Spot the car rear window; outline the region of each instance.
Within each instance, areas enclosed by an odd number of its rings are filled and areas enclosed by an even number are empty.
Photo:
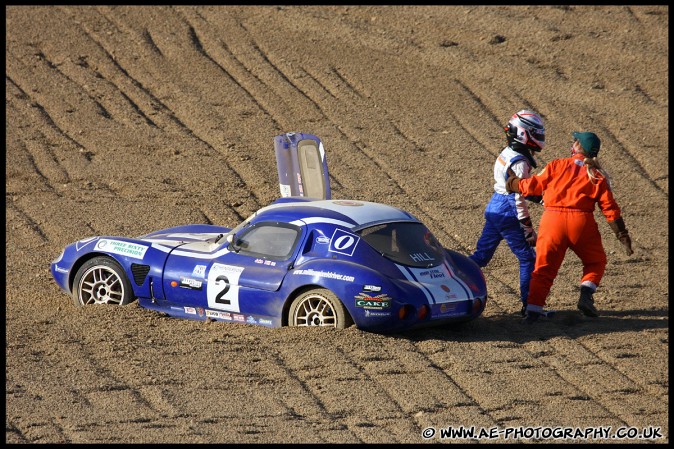
[[[359,234],[367,243],[384,257],[400,264],[415,267],[430,267],[439,265],[443,260],[444,251],[441,245],[429,230],[422,223],[406,222],[393,222],[373,226],[360,230]]]

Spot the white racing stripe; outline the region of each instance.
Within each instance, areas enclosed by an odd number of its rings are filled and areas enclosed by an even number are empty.
[[[395,264],[398,268],[403,274],[407,279],[409,281],[416,286],[423,292],[427,299],[429,303],[435,304],[436,302],[433,296],[429,290],[421,283],[417,281],[413,274],[409,270],[409,268],[401,265]]]

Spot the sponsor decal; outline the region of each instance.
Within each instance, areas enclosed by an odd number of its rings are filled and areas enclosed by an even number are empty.
[[[442,284],[441,286],[442,290],[446,292],[450,292],[452,290],[446,285]]]
[[[359,236],[340,229],[335,229],[335,230],[331,239],[328,251],[346,255],[347,256],[352,256],[360,239]]]
[[[231,313],[227,312],[218,311],[206,309],[206,316],[210,318],[227,320],[228,321],[232,321],[232,317]]]
[[[272,266],[276,266],[276,262],[275,261],[265,260],[264,263],[264,265]]]
[[[290,185],[284,184],[280,184],[280,188],[281,194],[282,197],[286,197],[291,196],[291,189]]]
[[[201,277],[205,277],[205,275],[206,265],[196,265],[193,270],[192,275],[194,276]]]
[[[443,314],[456,311],[457,305],[457,303],[442,303],[440,306],[440,312]]]
[[[243,315],[237,314],[233,314],[233,317],[234,321],[244,322],[245,321],[245,317]]]
[[[389,317],[393,314],[390,312],[382,312],[372,311],[368,309],[364,310],[366,318],[367,317]]]
[[[69,271],[69,270],[62,268],[57,265],[55,265],[55,271],[61,273],[68,273]]]
[[[262,325],[271,326],[273,325],[272,320],[268,319],[264,319],[260,318],[259,320],[258,318],[258,323]]]
[[[194,307],[190,307],[186,306],[184,308],[185,313],[190,314],[196,315],[196,309]]]
[[[371,296],[364,292],[363,292],[356,296],[355,306],[367,309],[380,309],[389,308],[391,305],[391,297],[386,294],[382,294],[374,296]]]
[[[204,315],[204,309],[200,307],[198,307],[196,308],[198,316],[203,317]]]
[[[359,202],[355,201],[343,200],[336,200],[338,201],[333,201],[333,204],[344,206],[363,206],[364,203]]]
[[[381,286],[371,285],[364,285],[363,288],[364,291],[377,292],[381,291]]]
[[[316,243],[321,244],[326,244],[330,242],[330,238],[326,236],[322,235],[323,236],[320,236],[315,239]]]
[[[144,255],[148,248],[148,246],[135,244],[116,240],[109,240],[105,239],[99,241],[96,245],[96,249],[97,249],[111,253],[127,256],[139,259],[143,259]]]
[[[297,180],[299,191],[300,196],[304,196],[303,192],[303,188],[301,176],[298,172],[297,175]]]
[[[418,275],[420,278],[425,277],[429,277],[432,279],[440,278],[444,278],[446,277],[445,273],[441,270],[436,268],[437,269],[426,270],[419,273]]]
[[[356,279],[352,276],[348,276],[337,273],[331,272],[320,271],[316,271],[312,269],[302,269],[294,271],[293,275],[305,275],[314,276],[333,279],[341,280],[349,282],[352,282]]]
[[[248,316],[246,320],[247,323],[250,324],[257,324],[257,323],[256,319],[252,316]]]
[[[195,290],[202,290],[202,281],[197,280],[189,278],[181,277],[179,287],[184,288]]]

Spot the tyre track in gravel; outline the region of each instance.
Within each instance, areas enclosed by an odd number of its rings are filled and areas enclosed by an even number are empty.
[[[490,327],[498,326],[503,334],[503,340],[513,343],[499,343],[499,357],[510,363],[518,360],[527,363],[519,367],[524,371],[535,366],[546,371],[536,375],[523,373],[520,388],[525,392],[530,378],[536,379],[536,383],[553,385],[571,392],[560,396],[574,402],[576,393],[582,392],[586,399],[597,406],[621,425],[637,427],[646,427],[649,423],[650,416],[639,417],[643,402],[649,402],[649,397],[660,404],[660,413],[666,414],[668,407],[661,388],[650,386],[641,379],[629,376],[595,350],[589,347],[568,331],[568,327],[556,324],[560,319],[546,322],[545,337],[536,339],[525,334],[526,328],[517,329],[520,323],[507,324],[503,321],[492,322]],[[420,353],[425,355],[451,379],[457,377],[456,383],[471,386],[470,375],[456,369],[466,359],[454,354],[451,358],[454,363],[443,363],[444,357],[440,352],[428,354],[422,347],[427,343],[413,343]],[[483,396],[483,386],[479,386],[474,392],[467,389],[466,394],[478,404],[487,404],[495,400],[488,395]],[[487,373],[495,377],[502,375],[506,378],[503,382],[493,378],[491,382],[497,384],[512,385],[519,382],[508,379],[511,374],[508,370],[504,373],[496,372]],[[541,412],[534,415],[545,416],[554,410],[545,410],[546,404],[538,402]],[[517,408],[518,403],[497,405],[502,409]],[[508,314],[497,301],[498,315],[507,316]],[[505,424],[504,419],[494,419],[500,426]],[[584,379],[597,379],[587,384]],[[630,407],[625,407],[625,401],[630,402]],[[553,394],[547,391],[544,396]],[[470,353],[467,349],[465,357]],[[565,384],[572,388],[564,388]]]
[[[25,90],[15,81],[11,75],[6,75],[6,79],[17,89],[19,90],[21,99],[25,99],[30,105],[32,107],[38,110],[40,114],[48,124],[50,128],[54,130],[79,149],[84,150],[84,146],[71,136],[65,130],[58,126],[44,107],[37,101],[27,94]],[[22,60],[15,57],[9,59],[14,62]],[[7,70],[8,74],[12,69],[8,66]]]
[[[79,403],[89,409],[89,413],[79,427],[69,432],[63,426],[53,422],[39,424],[56,427],[58,435],[63,435],[63,443],[70,443],[79,441],[78,431],[91,427],[94,434],[99,426],[114,426],[117,421],[111,418],[116,414],[101,412],[105,410],[110,411],[110,407],[96,407],[96,402],[106,403],[106,397],[113,403],[118,402],[121,394],[128,393],[135,397],[134,407],[125,411],[133,410],[141,415],[145,412],[142,407],[148,408],[148,404],[132,386],[117,378],[107,369],[102,366],[98,356],[86,349],[86,345],[81,343],[81,335],[75,335],[71,330],[62,328],[59,341],[69,358],[63,358],[59,351],[49,352],[50,345],[43,351],[40,342],[31,348],[13,347],[7,349],[16,352],[28,352],[27,357],[38,358],[45,369],[42,373],[25,373],[25,378],[29,379],[33,377],[44,378],[55,374],[58,378],[72,376],[78,378],[69,385],[78,385],[67,392],[73,402]],[[39,441],[38,436],[32,436],[36,423],[28,422],[23,425],[15,423],[25,437],[31,441]],[[24,396],[41,398],[44,393],[39,386],[43,383],[42,382],[29,383],[29,387],[22,392]],[[42,321],[36,323],[36,328],[32,332],[54,323]],[[47,407],[53,397],[44,397],[38,404]],[[24,383],[25,379],[16,379],[8,378],[8,383],[20,382]],[[117,419],[125,420],[129,418],[121,416]],[[55,417],[54,420],[60,420],[64,418]],[[75,366],[70,364],[76,359]]]
[[[81,28],[89,37],[104,53],[116,69],[129,79],[134,87],[140,90],[143,95],[149,98],[154,110],[160,111],[168,116],[177,127],[177,131],[185,134],[200,143],[212,153],[220,155],[220,162],[228,170],[232,172],[232,176],[236,178],[240,186],[247,185],[255,204],[252,208],[256,209],[264,205],[254,186],[260,184],[245,178],[240,169],[233,166],[232,159],[228,155],[209,142],[208,138],[201,135],[189,124],[190,118],[181,118],[166,102],[159,99],[148,87],[131,75],[129,71],[122,66],[122,62],[113,57],[115,43],[108,42],[104,44],[103,35],[95,36],[96,31],[87,29],[86,22],[89,18],[88,16],[79,18]],[[203,52],[203,48],[200,43],[193,40],[195,36],[190,36],[186,36],[193,42],[194,50],[198,52],[208,60],[214,62],[208,55]],[[121,35],[132,33],[138,36],[143,42],[147,42],[148,30],[139,34],[136,30],[126,27],[126,33],[120,33]],[[109,11],[107,14],[101,11],[101,7],[97,7],[96,12],[109,23],[114,24],[114,19]],[[126,91],[120,89],[120,93],[130,98],[134,98],[134,92]],[[76,15],[82,12],[81,8],[76,7],[71,9],[73,17],[80,17]],[[105,78],[109,80],[115,73],[104,73]],[[161,51],[156,52],[159,57],[163,57]],[[142,114],[147,115],[153,113],[148,111]],[[105,45],[113,45],[109,50]]]
[[[395,342],[396,354],[401,346],[406,346],[405,358],[400,359],[388,352],[386,344],[382,340],[379,352],[375,355],[362,347],[338,347],[344,358],[368,379],[381,387],[386,395],[386,399],[394,404],[399,419],[413,422],[413,429],[398,437],[403,439],[396,442],[406,442],[404,436],[414,435],[419,436],[425,427],[447,424],[449,420],[444,423],[438,420],[453,414],[454,407],[459,407],[462,421],[480,424],[485,427],[492,427],[498,423],[488,410],[484,409],[478,401],[449,374],[441,369],[430,360],[427,355],[412,343],[399,339]],[[434,420],[429,422],[427,413],[434,413]],[[453,412],[446,413],[445,409]]]

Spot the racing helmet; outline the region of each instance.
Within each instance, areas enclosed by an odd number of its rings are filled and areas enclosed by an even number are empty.
[[[525,109],[518,112],[513,115],[504,129],[510,146],[519,144],[532,151],[541,151],[545,145],[545,130],[542,118],[536,113],[530,110]]]

